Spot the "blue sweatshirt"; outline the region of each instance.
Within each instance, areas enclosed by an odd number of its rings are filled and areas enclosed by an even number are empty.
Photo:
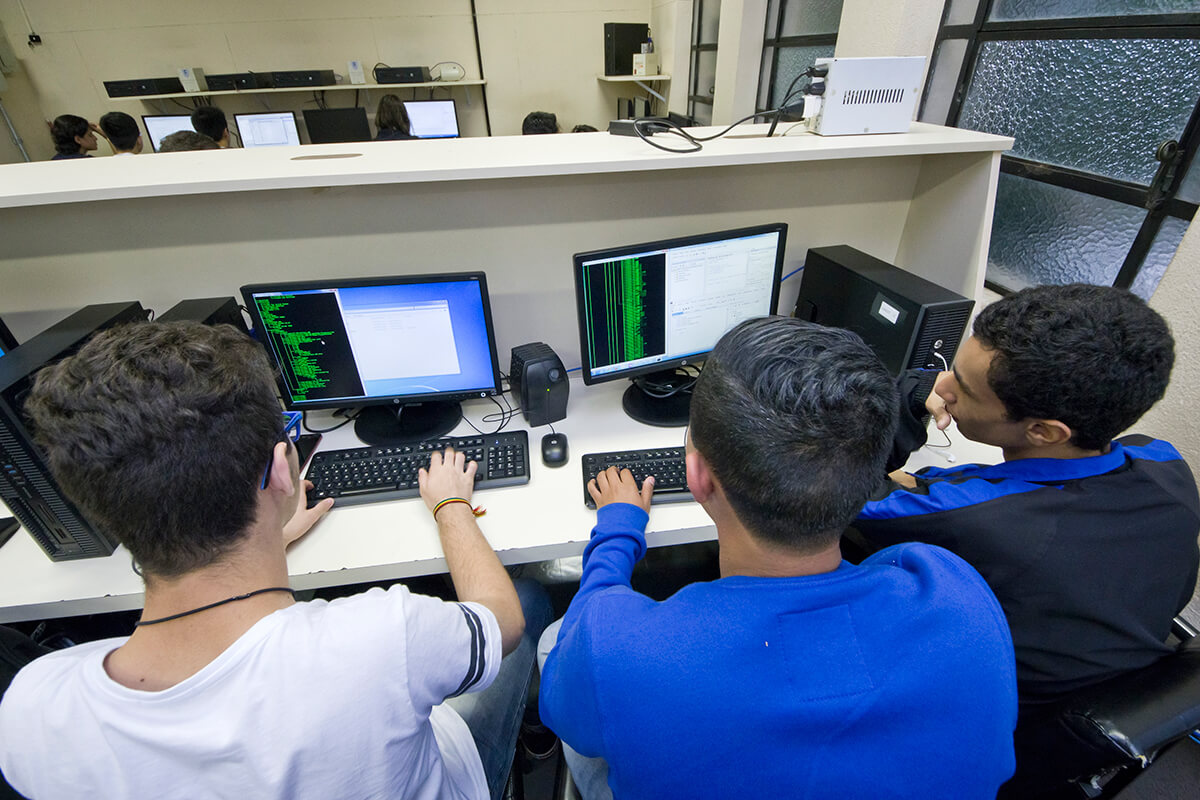
[[[831,797],[994,798],[999,785],[1014,772],[1012,736],[1017,710],[1013,649],[1002,611],[985,583],[965,562],[937,547],[910,543],[882,550],[857,567],[844,562],[833,573],[793,578],[732,577],[690,585],[660,604],[630,589],[630,573],[645,551],[646,512],[634,505],[615,504],[602,507],[585,554],[583,579],[542,673],[540,718],[578,752],[607,759],[614,798]]]

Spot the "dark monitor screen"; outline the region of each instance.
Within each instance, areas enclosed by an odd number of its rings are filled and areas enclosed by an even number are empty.
[[[411,134],[419,138],[452,138],[460,136],[455,102],[450,98],[440,100],[420,100],[404,101],[404,105],[409,117]]]
[[[663,372],[702,361],[722,335],[746,319],[773,314],[777,307],[787,225],[780,223],[575,254],[574,267],[581,345],[583,379],[586,384]],[[641,419],[652,424],[686,424],[686,405],[682,421],[660,422]],[[626,410],[639,419],[627,403]]]
[[[365,109],[358,107],[349,108],[306,110],[302,111],[310,142],[314,144],[370,141],[372,137]]]
[[[235,115],[237,131],[243,147],[247,148],[271,146],[300,145],[299,133],[294,112],[286,111]]]
[[[16,347],[19,344],[2,320],[0,320],[0,356],[2,356]]]
[[[289,410],[391,406],[439,401],[455,404],[462,399],[500,394],[501,384],[486,279],[482,272],[359,279],[340,279],[243,286],[241,291],[258,335],[278,367],[281,395]],[[360,438],[371,441],[357,424]]]
[[[171,134],[181,131],[194,131],[190,115],[143,115],[142,119],[154,152],[159,152],[162,139]]]

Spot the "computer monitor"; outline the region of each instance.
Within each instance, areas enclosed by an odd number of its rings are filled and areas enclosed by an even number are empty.
[[[460,136],[455,102],[450,98],[440,100],[419,100],[403,101],[410,120],[410,133],[418,138],[454,138]]]
[[[299,128],[293,111],[243,114],[235,114],[235,122],[241,143],[244,148],[290,145],[300,145]]]
[[[744,320],[776,313],[787,225],[778,223],[575,254],[574,266],[582,360],[582,378],[588,384],[628,377],[635,382],[624,394],[623,407],[630,417],[653,426],[686,426],[690,403],[690,381],[677,375],[677,368],[701,363],[723,334]]]
[[[347,108],[307,110],[302,111],[310,142],[313,144],[370,141],[372,137],[365,109],[359,107]]]
[[[328,409],[360,407],[354,428],[359,438],[368,444],[386,445],[435,437],[452,430],[461,418],[461,399],[499,395],[501,385],[486,278],[482,272],[326,280],[243,286],[241,292],[259,338],[277,365],[281,395],[288,410]]]
[[[0,322],[0,357],[18,346],[18,342],[1,319]]]
[[[159,151],[162,139],[171,134],[181,131],[195,131],[190,115],[143,115],[142,119],[154,153]]]

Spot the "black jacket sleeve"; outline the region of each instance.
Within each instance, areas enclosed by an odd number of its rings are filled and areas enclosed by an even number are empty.
[[[916,369],[903,372],[897,380],[900,401],[899,422],[891,451],[887,463],[887,471],[891,472],[902,467],[912,453],[924,445],[927,439],[926,432],[928,413],[925,407],[925,403],[939,374],[938,370],[926,370]]]

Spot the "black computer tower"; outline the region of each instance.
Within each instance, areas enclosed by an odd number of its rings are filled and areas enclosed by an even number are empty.
[[[207,91],[227,91],[251,89],[274,88],[274,81],[272,73],[265,73],[246,72],[242,73],[234,73],[206,75]]]
[[[175,76],[133,79],[109,81],[103,81],[108,97],[140,96],[162,94],[183,93],[184,89],[179,78]]]
[[[633,54],[641,52],[641,45],[649,38],[649,28],[647,24],[637,23],[604,23],[605,60],[605,76],[622,75],[627,76],[633,74]]]
[[[859,334],[875,351],[893,375],[914,368],[946,369],[952,363],[974,306],[974,301],[847,245],[809,249],[794,316],[828,326],[846,328]]]
[[[336,81],[335,72],[330,69],[325,70],[306,70],[276,71],[270,74],[276,88],[302,88],[311,86],[334,85]]]
[[[237,301],[234,297],[215,297],[184,300],[178,303],[166,312],[156,317],[156,321],[164,322],[175,321],[197,321],[208,325],[229,324],[249,335],[249,331]]]
[[[61,492],[33,439],[33,433],[23,413],[23,407],[35,375],[42,368],[76,352],[93,333],[122,323],[144,321],[147,315],[139,302],[90,305],[29,340],[0,360],[0,497],[51,559],[57,561],[109,556],[118,542],[93,526]]]

